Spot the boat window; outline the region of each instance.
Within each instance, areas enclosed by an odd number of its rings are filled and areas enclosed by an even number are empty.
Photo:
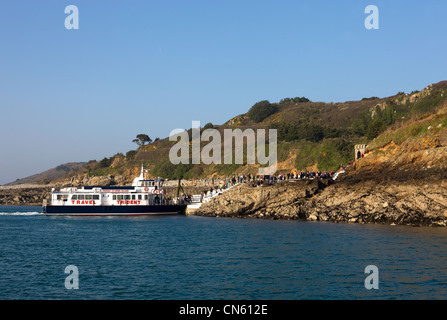
[[[134,194],[133,196],[132,194],[132,200],[135,200],[136,199]]]
[[[85,200],[92,200],[93,199],[92,195],[85,195]]]
[[[77,195],[72,195],[72,199],[71,197],[72,200],[77,200]]]
[[[62,200],[62,195],[57,195],[57,200]]]
[[[142,195],[138,195],[138,200],[142,200]]]
[[[85,195],[78,195],[78,200],[84,200],[85,199]]]
[[[93,200],[99,200],[100,196],[99,198],[99,195],[93,195]]]
[[[130,195],[125,195],[125,200],[130,200]]]
[[[118,200],[122,200],[125,198],[123,197],[125,196],[121,195],[116,196],[118,197]]]
[[[115,195],[113,195],[113,200],[116,200],[117,196]]]
[[[145,200],[148,200],[148,195],[143,196],[145,197]]]

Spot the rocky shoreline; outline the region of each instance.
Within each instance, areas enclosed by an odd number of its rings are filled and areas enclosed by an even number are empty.
[[[203,216],[244,218],[277,219],[312,221],[323,221],[339,223],[374,223],[419,226],[447,226],[447,184],[444,180],[442,185],[430,186],[425,184],[423,192],[415,184],[398,184],[380,185],[374,182],[357,184],[351,184],[342,181],[333,183],[329,180],[317,181],[285,181],[273,186],[254,188],[247,185],[243,185],[231,190],[203,205],[193,214]]]
[[[248,185],[242,185],[225,193],[200,207],[194,214],[203,216],[272,219],[285,219],[311,221],[324,221],[338,223],[373,223],[418,226],[447,226],[447,149],[444,147],[435,149],[420,151],[379,160],[373,155],[358,161],[336,180],[311,180],[283,181],[276,185],[264,187],[252,187]]]
[[[21,206],[38,206],[42,205],[44,199],[48,198],[51,191],[51,186],[34,185],[30,184],[31,185],[25,184],[26,185],[4,186],[0,186],[0,205]]]

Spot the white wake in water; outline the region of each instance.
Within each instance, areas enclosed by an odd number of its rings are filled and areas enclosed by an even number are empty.
[[[0,212],[0,216],[5,215],[9,215],[22,216],[26,216],[39,215],[42,213],[38,212]]]

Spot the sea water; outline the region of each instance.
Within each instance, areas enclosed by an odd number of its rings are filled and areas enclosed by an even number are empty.
[[[318,222],[283,221],[197,217],[193,216],[111,217],[48,217],[40,214],[41,207],[5,207],[0,207],[0,299],[95,299],[208,300],[235,299],[239,300],[258,299],[266,300],[331,299],[447,299],[447,229],[378,225],[338,224]],[[364,270],[368,266],[376,266],[377,289],[366,289],[365,280],[371,275]],[[70,289],[67,283],[75,274],[65,271],[75,266],[78,289]]]

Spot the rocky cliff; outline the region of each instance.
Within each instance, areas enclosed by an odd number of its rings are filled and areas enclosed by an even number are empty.
[[[435,148],[390,156],[386,159],[372,154],[358,161],[351,166],[336,180],[285,180],[276,185],[264,187],[252,187],[247,184],[231,190],[203,205],[193,214],[198,215],[218,217],[257,218],[270,219],[292,219],[312,221],[363,223],[380,223],[419,226],[447,226],[447,147]]]

